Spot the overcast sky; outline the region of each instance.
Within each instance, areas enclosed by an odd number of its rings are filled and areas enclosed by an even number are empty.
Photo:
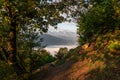
[[[75,23],[70,23],[66,22],[64,23],[58,24],[58,29],[62,29],[69,30],[75,32],[76,32],[76,30],[77,28]]]
[[[62,23],[61,23],[57,25],[57,29],[55,29],[52,27],[49,28],[50,32],[52,30],[53,31],[66,30],[74,32],[76,32],[77,29],[76,24],[77,23],[70,22],[72,23],[66,22]]]
[[[77,27],[76,28],[76,23],[72,23],[71,21],[71,23],[65,22],[63,23],[61,23],[56,26],[59,28],[55,29],[53,27],[49,27],[49,31],[53,31],[51,32],[58,31],[59,32],[61,30],[66,30],[64,31],[68,30],[66,31],[71,31],[76,33]],[[56,54],[57,51],[58,53],[59,48],[63,47],[67,47],[69,49],[74,48],[78,45],[58,45],[54,47],[47,46],[45,49],[51,53],[52,55]]]

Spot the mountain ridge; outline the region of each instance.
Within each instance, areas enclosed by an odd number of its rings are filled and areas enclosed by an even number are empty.
[[[44,34],[41,36],[44,40],[43,40],[42,44],[45,45],[51,46],[52,45],[77,45],[77,34],[74,32],[63,30],[64,31],[60,30],[62,31],[52,31],[54,32],[50,31],[48,33]]]

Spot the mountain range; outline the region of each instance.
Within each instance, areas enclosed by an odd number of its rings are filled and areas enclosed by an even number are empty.
[[[48,33],[42,35],[43,40],[42,44],[45,45],[49,46],[58,45],[77,45],[77,34],[74,32],[65,30],[61,30],[57,31],[58,30],[54,31],[48,31]]]

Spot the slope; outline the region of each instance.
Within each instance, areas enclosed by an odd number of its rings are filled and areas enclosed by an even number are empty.
[[[44,77],[40,77],[40,71],[35,77],[34,75],[35,80],[120,80],[120,30],[115,30],[114,32],[110,32],[103,35],[98,36],[95,40],[87,43],[83,45],[76,48],[66,59],[64,63],[60,65],[53,66],[49,65],[45,70],[47,69],[47,71]]]

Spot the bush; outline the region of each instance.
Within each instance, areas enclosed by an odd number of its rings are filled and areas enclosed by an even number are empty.
[[[111,43],[110,43],[107,48],[108,48],[110,52],[114,55],[120,55],[120,42],[119,41],[115,41]]]
[[[55,59],[50,53],[45,50],[34,50],[30,53],[24,52],[19,54],[18,60],[20,65],[27,71],[25,72],[31,72],[31,71],[36,69],[39,68],[39,67],[51,62],[55,61]]]
[[[0,80],[31,80],[31,75],[33,70],[35,70],[48,63],[55,61],[55,59],[50,53],[45,50],[34,50],[30,53],[26,51],[23,51],[18,54],[17,57],[17,62],[20,67],[20,68],[24,71],[20,72],[19,76],[17,75],[15,70],[18,70],[13,68],[15,67],[13,67],[14,65],[10,65],[7,63],[3,61],[0,61]]]
[[[109,51],[120,50],[120,42],[115,41],[117,42],[112,42],[112,43],[108,45],[108,48],[111,50]]]
[[[68,49],[66,47],[64,48],[60,48],[57,54],[55,55],[58,60],[60,60],[64,58],[67,54],[68,53]]]
[[[0,61],[0,80],[20,80],[17,76],[15,72],[14,71],[13,67],[2,61]]]

